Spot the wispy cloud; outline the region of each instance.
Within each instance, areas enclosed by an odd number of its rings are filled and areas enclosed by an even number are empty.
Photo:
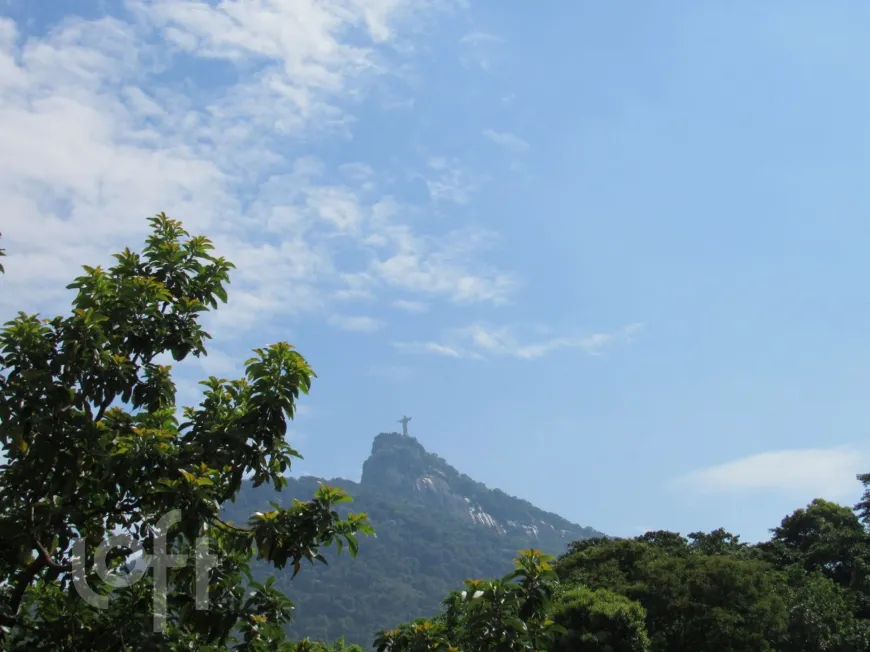
[[[476,183],[470,172],[455,159],[449,160],[442,158],[434,158],[429,160],[430,177],[425,180],[431,197],[435,201],[447,201],[459,204],[465,204],[469,202],[472,194],[476,187]]]
[[[16,309],[50,310],[65,303],[64,286],[83,263],[107,262],[112,250],[142,241],[146,216],[163,209],[193,231],[210,234],[221,253],[237,264],[228,307],[209,318],[225,338],[288,316],[332,314],[332,301],[370,298],[390,288],[463,302],[503,300],[513,286],[511,274],[483,266],[462,242],[466,232],[436,234],[424,231],[426,206],[388,214],[392,199],[381,187],[386,177],[364,160],[329,166],[306,152],[307,144],[352,130],[359,99],[407,63],[399,44],[404,25],[435,4],[425,0],[248,1],[216,4],[205,0],[128,0],[131,18],[109,17],[93,20],[69,17],[44,36],[25,36],[13,21],[0,17],[0,124],[0,201],[6,210],[3,232],[8,259],[0,310],[7,315]],[[455,161],[431,164],[433,201],[465,202],[469,200],[473,175]],[[191,72],[190,63],[244,69],[245,75],[209,75],[208,86]]]
[[[435,342],[398,342],[393,345],[399,350],[412,353],[431,353],[443,356],[455,358],[465,357],[465,354],[460,350]]]
[[[378,246],[386,245],[392,248],[392,252],[373,263],[367,276],[371,283],[381,283],[412,293],[447,296],[457,303],[469,303],[480,302],[499,304],[505,302],[518,283],[512,274],[493,269],[475,262],[475,254],[487,248],[497,237],[491,232],[472,229],[459,230],[440,237],[423,237],[414,235],[408,227],[396,224],[382,227]]]
[[[573,349],[592,356],[602,355],[607,349],[616,345],[630,343],[642,329],[642,324],[632,324],[614,332],[602,333],[573,337],[556,337],[533,341],[524,341],[518,337],[516,328],[507,326],[494,328],[479,324],[474,324],[467,327],[447,332],[442,341],[406,342],[395,342],[396,349],[407,352],[432,353],[457,358],[467,358],[480,359],[492,356],[508,356],[526,360],[536,359],[560,349]]]
[[[491,129],[485,129],[482,133],[483,136],[492,142],[510,153],[517,154],[521,154],[527,152],[530,148],[528,142],[510,132],[498,132]]]
[[[331,325],[345,331],[365,333],[372,333],[382,329],[385,325],[383,321],[367,316],[332,315],[327,322]]]
[[[393,302],[393,306],[406,312],[420,314],[428,311],[429,307],[427,303],[419,301],[405,300],[397,300]]]
[[[865,470],[870,460],[866,452],[846,446],[833,448],[778,450],[753,455],[693,471],[674,481],[675,488],[708,494],[722,494],[772,492],[806,500],[811,500],[817,497],[836,499],[854,495],[858,487],[854,476]]]
[[[475,68],[487,72],[492,72],[497,66],[500,60],[501,48],[504,42],[503,38],[496,35],[478,31],[466,34],[460,40],[460,45],[462,49],[460,56],[460,63],[467,68]]]

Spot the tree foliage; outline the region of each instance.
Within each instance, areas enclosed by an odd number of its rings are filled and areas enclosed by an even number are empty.
[[[231,263],[215,255],[206,237],[188,235],[180,223],[160,214],[150,220],[151,232],[140,254],[125,248],[111,268],[89,267],[68,287],[75,291],[71,315],[47,319],[21,312],[0,331],[0,436],[5,462],[0,469],[0,621],[5,649],[228,649],[278,649],[293,606],[270,582],[250,582],[249,566],[254,555],[278,569],[323,559],[320,547],[347,544],[353,555],[357,549],[356,533],[371,531],[365,515],[338,516],[334,506],[351,499],[343,490],[322,486],[312,500],[252,515],[244,525],[225,523],[219,516],[222,503],[235,498],[245,477],[281,488],[296,452],[284,439],[299,396],[308,393],[314,373],[303,356],[285,341],[255,350],[241,379],[207,378],[199,406],[184,408],[179,419],[169,361],[204,355],[209,337],[200,324],[199,315],[225,301]],[[119,530],[130,538],[106,557],[109,569],[123,576],[128,555],[139,544],[147,555],[154,553],[155,534],[165,534],[165,552],[188,555],[180,566],[167,568],[167,600],[157,603],[157,615],[164,615],[163,631],[154,632],[154,583],[142,581],[114,590],[94,574],[95,546]],[[196,608],[197,562],[207,550],[195,548],[196,538],[206,536],[208,549],[219,561],[207,573],[208,611]],[[76,589],[74,564],[84,564],[89,587],[106,599],[99,609],[83,600]],[[178,522],[161,529],[161,519],[177,509]]]
[[[482,652],[488,650],[511,652],[547,650],[565,630],[549,618],[558,579],[550,564],[551,557],[531,549],[519,551],[514,571],[499,580],[469,580],[465,582],[465,590],[453,592],[444,602],[444,611],[432,620],[422,619],[379,634],[374,642],[378,652],[428,652],[434,650],[460,650],[464,652]]]
[[[724,529],[683,535],[657,530],[632,539],[597,538],[573,542],[554,566],[556,577],[548,577],[547,600],[538,603],[535,615],[517,612],[517,602],[499,591],[500,583],[467,582],[466,593],[450,595],[446,611],[432,620],[419,620],[382,634],[377,641],[380,651],[413,652],[420,650],[533,650],[556,652],[690,652],[705,650],[727,652],[870,652],[870,619],[865,611],[870,593],[864,568],[870,535],[850,509],[821,499],[785,517],[768,542],[749,546]],[[473,590],[477,610],[487,618],[471,620],[462,609]],[[534,623],[555,622],[544,640],[522,635],[535,630]]]
[[[808,571],[818,571],[839,585],[846,587],[851,584],[858,569],[859,555],[868,537],[858,517],[850,508],[822,499],[816,499],[809,505],[784,518],[779,526],[772,530],[773,535],[770,541],[759,547],[781,566],[799,563]]]
[[[648,652],[650,644],[646,629],[646,611],[639,603],[607,589],[592,590],[585,586],[579,585],[565,590],[557,602],[554,612],[554,620],[566,630],[565,635],[559,638],[555,647],[555,652]]]
[[[866,552],[870,536],[851,509],[820,499],[786,517],[773,531],[770,541],[754,545],[742,544],[737,537],[721,529],[709,533],[695,532],[684,538],[672,532],[650,532],[634,539],[603,539],[575,542],[555,566],[563,584],[579,587],[588,602],[595,591],[612,591],[644,608],[646,629],[654,652],[712,649],[727,651],[774,650],[785,652],[826,650],[859,652],[870,649],[867,636],[869,621],[866,609],[868,592]],[[589,637],[595,628],[588,625],[581,629]],[[611,623],[604,634],[616,631]]]
[[[858,480],[863,484],[864,490],[861,500],[855,507],[855,509],[858,513],[859,518],[866,528],[870,528],[870,473],[857,475]]]

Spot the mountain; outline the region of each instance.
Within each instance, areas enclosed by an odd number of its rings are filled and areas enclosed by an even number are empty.
[[[537,547],[562,550],[569,541],[601,535],[591,528],[578,526],[557,515],[538,509],[527,501],[512,497],[497,489],[491,489],[459,472],[440,457],[427,451],[415,438],[394,433],[382,434],[374,439],[371,456],[364,463],[360,486],[366,493],[370,491],[403,498],[413,503],[451,515],[469,524],[488,528],[510,538],[518,536],[526,546],[534,542]]]
[[[292,637],[328,641],[341,637],[368,647],[377,631],[438,611],[440,602],[466,579],[497,577],[509,572],[518,549],[533,547],[554,555],[563,553],[571,541],[604,535],[588,527],[582,527],[496,489],[491,489],[461,473],[438,456],[427,451],[415,438],[395,433],[380,433],[374,440],[359,483],[339,478],[325,480],[312,477],[291,478],[287,487],[279,493],[270,487],[246,485],[234,504],[226,506],[224,517],[242,523],[255,511],[265,511],[270,501],[285,505],[295,499],[311,499],[320,482],[345,489],[355,500],[345,509],[368,514],[377,536],[361,538],[358,558],[326,552],[329,565],[308,566],[292,581],[289,573],[279,573],[276,585],[297,604],[295,621],[290,630]],[[255,574],[261,578],[276,571],[260,567]]]

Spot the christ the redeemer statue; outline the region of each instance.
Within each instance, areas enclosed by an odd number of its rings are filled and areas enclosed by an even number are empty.
[[[403,427],[403,435],[407,437],[408,435],[409,437],[408,430],[408,423],[411,419],[411,417],[403,416],[404,417],[397,422],[402,423]]]

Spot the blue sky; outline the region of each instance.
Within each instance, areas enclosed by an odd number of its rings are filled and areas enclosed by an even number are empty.
[[[867,441],[870,340],[867,240],[870,86],[866,37],[870,7],[862,2],[634,3],[396,0],[157,0],[40,2],[0,0],[0,223],[9,256],[0,309],[57,312],[69,302],[62,289],[79,266],[141,242],[146,216],[163,210],[210,237],[237,266],[229,304],[210,319],[214,354],[177,369],[180,400],[190,403],[204,374],[234,375],[251,348],[286,338],[306,355],[320,375],[292,430],[303,456],[297,472],[357,479],[375,433],[396,429],[403,413],[421,443],[476,479],[610,534],[632,536],[647,528],[691,531],[722,526],[756,541],[785,514],[820,495],[851,505],[861,492],[853,474],[870,469]]]

